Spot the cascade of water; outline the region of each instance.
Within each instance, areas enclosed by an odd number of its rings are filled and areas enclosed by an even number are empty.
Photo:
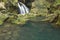
[[[23,15],[26,15],[24,14],[29,13],[29,9],[25,6],[27,5],[22,4],[24,3],[18,2],[19,13]]]

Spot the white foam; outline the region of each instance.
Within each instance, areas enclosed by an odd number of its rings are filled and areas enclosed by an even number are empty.
[[[29,13],[29,9],[26,7],[27,6],[22,3],[21,4],[21,5],[18,3],[18,7],[19,7],[20,14],[25,15],[27,13]]]

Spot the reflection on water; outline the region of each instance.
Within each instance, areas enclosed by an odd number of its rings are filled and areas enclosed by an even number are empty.
[[[13,25],[9,24],[10,25],[6,24],[5,26],[0,27],[0,40],[60,40],[60,30],[54,29],[52,25],[50,23],[42,22],[37,22],[27,21],[29,22],[25,22],[27,23],[22,26],[18,25],[11,24]]]

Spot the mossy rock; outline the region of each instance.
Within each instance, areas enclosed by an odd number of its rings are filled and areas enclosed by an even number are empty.
[[[8,17],[7,14],[0,14],[0,25],[4,23],[4,20]]]
[[[0,10],[5,9],[6,9],[5,6],[4,2],[0,2]]]

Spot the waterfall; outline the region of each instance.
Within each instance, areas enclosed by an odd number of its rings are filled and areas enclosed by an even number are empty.
[[[23,15],[26,15],[24,14],[29,13],[29,10],[26,5],[20,2],[18,2],[19,13]]]

